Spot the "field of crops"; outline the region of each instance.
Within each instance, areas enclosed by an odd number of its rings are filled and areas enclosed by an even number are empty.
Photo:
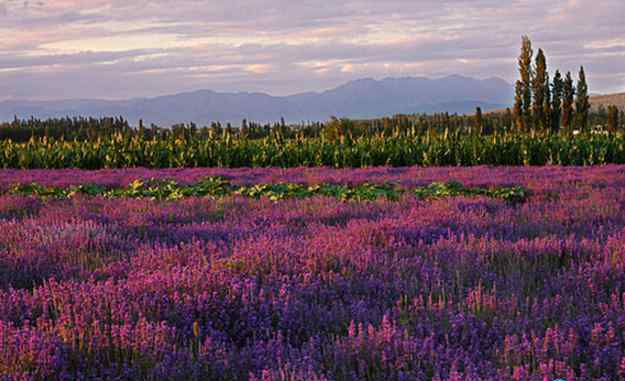
[[[241,169],[0,171],[0,380],[516,380],[620,380],[625,373],[625,166],[597,167],[473,168]],[[265,194],[186,195],[177,199],[76,194],[62,196],[14,192],[17,184],[62,189],[80,186],[122,189],[141,183],[191,185],[215,177],[236,187],[288,183],[309,187],[342,185],[350,189],[371,185],[426,189],[433,184],[460,184],[471,192],[434,191],[429,198],[408,191],[393,197],[343,198],[319,194],[271,199]],[[474,190],[523,189],[527,197],[512,201]]]
[[[221,167],[289,167],[308,166],[355,167],[386,166],[515,165],[582,165],[625,164],[625,135],[619,132],[611,133],[598,131],[573,135],[566,133],[526,133],[506,132],[489,135],[470,134],[460,131],[450,132],[421,131],[398,127],[390,132],[367,134],[356,137],[345,135],[333,137],[306,137],[302,135],[286,138],[274,136],[257,139],[226,133],[211,137],[192,132],[144,137],[133,132],[118,133],[89,140],[68,140],[43,137],[23,142],[0,140],[0,168],[39,169],[79,168],[88,169],[143,167],[156,168]]]

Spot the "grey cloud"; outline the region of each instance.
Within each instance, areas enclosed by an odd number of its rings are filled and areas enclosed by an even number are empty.
[[[19,56],[11,54],[0,54],[0,69],[34,68],[40,66],[65,65],[80,65],[104,63],[128,58],[139,57],[144,55],[157,53],[162,51],[155,49],[146,49],[142,50],[134,50],[119,52],[82,52],[74,54],[57,54],[42,56]]]
[[[581,65],[586,65],[593,92],[625,90],[625,8],[621,0],[554,0],[546,7],[543,0],[517,0],[504,4],[499,0],[386,0],[349,0],[329,6],[318,1],[264,0],[213,0],[205,2],[194,0],[80,0],[64,1],[69,7],[60,7],[52,0],[30,4],[27,9],[17,9],[20,1],[0,2],[1,27],[15,37],[0,50],[0,69],[13,69],[0,72],[0,90],[9,97],[85,97],[118,98],[160,94],[202,88],[221,90],[265,90],[275,95],[327,88],[355,78],[411,75],[438,76],[457,73],[481,77],[500,76],[512,82],[516,74],[515,60],[522,34],[530,34],[537,48],[542,46],[548,55],[550,69],[575,70]],[[82,39],[111,37],[120,44],[114,52],[98,46],[80,48],[88,51],[68,53],[49,48],[51,43],[63,42],[68,46]],[[178,43],[160,47],[124,45],[124,38],[157,36],[169,36]],[[80,86],[78,79],[89,82],[91,86]],[[55,65],[51,70],[36,69]],[[267,69],[255,71],[260,65]]]

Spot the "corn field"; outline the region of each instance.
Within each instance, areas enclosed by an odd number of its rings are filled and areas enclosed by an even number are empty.
[[[433,134],[409,134],[390,136],[380,134],[356,137],[342,135],[332,139],[323,136],[286,138],[275,136],[258,139],[252,139],[227,133],[214,137],[202,137],[191,135],[156,136],[148,138],[138,135],[117,133],[92,140],[68,140],[49,138],[31,138],[28,142],[0,141],[0,167],[30,169],[76,168],[89,169],[138,167],[161,168],[204,167],[270,167],[327,166],[336,167],[405,166],[417,165],[424,166],[520,165],[595,165],[611,163],[625,163],[625,136],[619,133],[585,134],[574,135],[548,133],[540,134],[507,133],[503,134],[454,136],[447,133]]]

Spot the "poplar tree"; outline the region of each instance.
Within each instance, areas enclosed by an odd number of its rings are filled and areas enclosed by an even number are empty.
[[[546,73],[545,82],[544,92],[543,111],[543,115],[544,119],[543,124],[543,129],[547,129],[551,128],[551,120],[552,116],[551,101],[550,79],[548,73]]]
[[[518,60],[519,64],[520,81],[522,97],[521,112],[523,119],[524,128],[530,128],[532,124],[532,91],[531,82],[533,74],[532,63],[533,51],[531,42],[528,36],[522,36],[522,44],[521,53]]]
[[[613,132],[615,132],[620,127],[619,116],[619,108],[613,105],[609,105],[608,108],[607,113],[608,111],[607,120],[607,125],[608,131]]]
[[[556,70],[553,81],[552,88],[551,111],[551,127],[552,131],[557,132],[560,128],[562,109],[561,110],[562,105],[563,87],[564,85],[560,71]]]
[[[514,124],[514,120],[515,120],[512,113],[512,110],[508,107],[507,109],[506,107],[504,126],[505,130],[507,131],[513,128]]]
[[[562,108],[561,124],[563,129],[570,131],[572,123],[573,111],[574,98],[575,94],[575,90],[573,80],[570,72],[567,72],[563,85]]]
[[[525,131],[525,125],[523,115],[523,86],[520,80],[517,80],[515,87],[515,102],[513,112],[514,120],[517,130],[521,131]]]
[[[535,69],[532,73],[530,69],[531,79],[531,87],[533,94],[532,114],[535,125],[539,128],[546,127],[545,122],[545,115],[544,110],[545,104],[547,81],[548,83],[547,74],[546,58],[542,49],[539,49],[536,56]]]
[[[476,109],[475,120],[476,128],[480,131],[480,135],[483,131],[483,116],[482,112],[481,107],[477,107]]]
[[[588,117],[590,109],[590,104],[588,92],[588,86],[586,82],[585,73],[582,65],[579,72],[579,76],[577,86],[575,106],[576,104],[576,126],[583,131],[586,131],[588,127]]]

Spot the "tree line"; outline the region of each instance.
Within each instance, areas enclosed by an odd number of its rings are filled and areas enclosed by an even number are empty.
[[[478,108],[475,115],[464,115],[445,113],[401,115],[365,120],[331,118],[325,122],[287,123],[283,121],[272,123],[261,123],[244,120],[239,128],[227,123],[214,122],[206,126],[199,126],[194,123],[180,124],[169,127],[162,127],[154,125],[145,126],[142,122],[137,126],[132,126],[122,117],[96,119],[96,118],[16,119],[8,123],[0,123],[0,141],[27,142],[31,140],[50,139],[65,141],[95,141],[109,138],[120,134],[129,138],[139,137],[147,140],[173,138],[219,140],[225,137],[250,140],[263,139],[300,139],[305,138],[350,139],[369,136],[392,137],[402,136],[451,135],[459,137],[467,137],[475,135],[546,133],[561,133],[566,130],[559,128],[540,129],[534,126],[530,129],[520,129],[518,119],[509,108],[504,112],[484,113]],[[625,115],[615,106],[608,106],[589,112],[585,119],[592,130],[596,131],[601,129],[611,133],[625,133]],[[560,120],[557,112],[550,112],[550,121]]]
[[[539,49],[535,57],[531,41],[528,36],[523,36],[520,55],[518,61],[519,78],[515,85],[515,100],[513,110],[514,123],[519,131],[540,130],[563,131],[568,133],[574,131],[586,132],[592,127],[591,120],[591,107],[585,70],[583,66],[580,67],[576,84],[570,71],[563,76],[560,70],[556,70],[552,80],[549,74],[546,55],[543,50]],[[605,127],[608,131],[613,132],[620,128],[624,118],[616,106],[610,105],[605,114]]]

